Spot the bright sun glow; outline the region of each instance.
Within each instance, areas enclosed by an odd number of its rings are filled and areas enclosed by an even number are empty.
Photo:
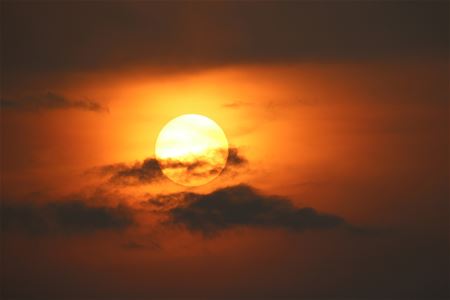
[[[174,182],[187,186],[196,186],[205,184],[217,177],[226,165],[228,154],[228,141],[222,129],[212,120],[204,116],[196,114],[187,114],[178,117],[170,121],[160,132],[156,142],[155,153],[164,174]]]

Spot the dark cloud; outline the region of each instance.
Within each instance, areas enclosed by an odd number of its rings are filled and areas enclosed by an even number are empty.
[[[43,205],[39,205],[31,203],[15,203],[3,204],[1,211],[2,221],[1,219],[2,230],[17,230],[32,234],[77,234],[88,233],[100,230],[119,230],[124,229],[134,224],[133,213],[128,207],[121,205],[115,207],[99,206],[89,206],[84,202],[80,200],[66,201],[62,201],[48,203]]]
[[[171,218],[170,223],[184,225],[190,230],[200,232],[206,235],[212,235],[222,230],[238,226],[245,226],[265,228],[282,228],[298,232],[310,229],[324,229],[335,228],[341,226],[347,226],[345,221],[340,217],[335,215],[320,213],[310,207],[298,208],[294,206],[290,200],[282,197],[274,196],[267,196],[260,193],[248,185],[238,185],[220,189],[208,194],[182,193],[177,195],[184,200],[182,204],[170,209],[169,214]]]
[[[129,165],[123,163],[108,165],[98,168],[94,171],[104,176],[109,176],[109,182],[116,184],[131,185],[144,184],[148,184],[160,181],[165,177],[162,172],[161,167],[175,169],[185,173],[189,176],[200,177],[207,176],[221,172],[223,166],[211,166],[208,161],[200,159],[192,162],[185,162],[174,160],[159,161],[154,158],[146,158],[143,162],[139,162]],[[225,168],[225,172],[230,172],[231,170],[235,170],[239,167],[247,164],[247,159],[239,153],[238,148],[229,148],[227,162]]]
[[[177,160],[167,159],[169,160],[159,160],[159,163],[162,169],[166,170],[167,169],[175,170],[184,174],[186,178],[193,177],[203,177],[220,173],[222,169],[222,164],[213,165],[209,161],[201,159],[190,162],[185,162]]]
[[[155,158],[149,158],[141,162],[137,162],[131,165],[129,165],[122,163],[109,165],[98,168],[97,170],[101,175],[105,175],[109,176],[109,180],[111,183],[118,184],[130,185],[135,184],[146,184],[155,182],[160,180],[164,177],[158,162]]]
[[[238,148],[232,147],[233,148],[229,148],[227,160],[227,167],[233,167],[246,165],[248,162],[248,160],[243,156],[239,152]]]
[[[22,111],[31,111],[33,112],[45,110],[51,110],[74,109],[90,111],[97,112],[108,112],[108,108],[97,102],[92,100],[87,99],[83,100],[72,100],[67,98],[63,96],[52,92],[48,92],[47,94],[39,96],[27,97],[11,100],[13,99],[6,99],[2,98],[0,102],[1,108],[6,109]]]
[[[200,68],[243,63],[280,63],[296,61],[343,61],[392,57],[397,58],[423,56],[448,58],[448,2],[379,2],[367,1],[339,3],[282,1],[284,2],[131,2],[104,3],[100,2],[35,2],[7,2],[2,4],[2,68],[9,76],[11,72],[71,72],[139,66],[162,67],[167,69]]]

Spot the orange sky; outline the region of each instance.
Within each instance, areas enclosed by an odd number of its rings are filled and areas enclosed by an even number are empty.
[[[324,4],[253,4],[201,4],[154,4],[94,4],[40,5],[8,3],[5,14],[4,73],[1,118],[1,197],[4,217],[2,235],[2,295],[8,298],[111,298],[204,297],[211,299],[310,297],[325,299],[340,297],[398,297],[430,299],[448,294],[448,112],[448,48],[439,26],[448,14],[433,18],[433,13],[442,10],[440,6],[361,4],[328,7]],[[219,124],[240,161],[230,162],[225,171],[210,183],[197,187],[181,187],[144,164],[153,160],[156,137],[167,122],[178,116],[192,113],[205,115]],[[273,205],[263,222],[258,214],[235,212],[229,216],[225,213],[249,199],[260,205]],[[189,220],[189,215],[214,201],[224,204],[221,211],[203,211],[205,219]],[[296,220],[305,207],[330,217],[328,226],[316,215]],[[86,5],[93,9],[86,13],[86,25],[78,20]],[[333,29],[315,21],[328,19]],[[111,31],[123,39],[103,35]],[[354,17],[362,13],[369,21]],[[265,24],[272,17],[273,28]],[[373,20],[380,20],[378,27],[373,27]],[[134,184],[120,180],[127,176]],[[35,40],[41,34],[45,43]]]

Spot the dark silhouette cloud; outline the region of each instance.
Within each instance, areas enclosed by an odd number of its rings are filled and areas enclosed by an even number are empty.
[[[90,111],[97,112],[108,112],[108,108],[97,102],[92,100],[72,100],[67,98],[63,96],[52,92],[48,92],[47,94],[39,96],[27,97],[12,100],[10,99],[3,99],[2,97],[0,104],[3,109],[7,109],[23,111],[33,111],[33,112],[45,110],[51,110],[74,109]]]
[[[346,226],[346,222],[340,217],[335,215],[320,213],[314,209],[309,207],[299,208],[295,207],[290,200],[282,197],[264,195],[247,185],[240,185],[219,189],[209,194],[183,193],[177,195],[184,200],[181,204],[169,210],[169,214],[171,218],[170,223],[185,225],[189,230],[203,233],[205,235],[213,235],[219,231],[238,226],[245,226],[265,228],[282,228],[298,232],[310,229],[324,229],[335,228],[341,226]]]
[[[146,184],[155,182],[161,180],[164,176],[159,165],[158,161],[154,158],[149,158],[141,162],[137,162],[131,165],[129,165],[122,163],[109,165],[101,167],[96,170],[102,175],[109,176],[110,183],[127,185],[138,184]]]
[[[1,219],[2,230],[17,230],[32,234],[78,234],[94,232],[100,230],[119,230],[124,229],[134,224],[133,214],[130,208],[120,205],[115,207],[99,206],[89,206],[84,202],[80,200],[66,201],[62,201],[48,203],[43,205],[39,205],[31,203],[15,203],[3,204],[1,211],[2,221]]]
[[[228,153],[226,164],[224,168],[222,164],[212,165],[209,161],[200,159],[193,162],[182,162],[174,160],[160,161],[160,166],[164,168],[179,169],[184,169],[184,171],[188,176],[197,177],[206,177],[220,173],[228,175],[236,175],[239,168],[244,166],[248,164],[247,159],[239,152],[238,148],[230,147],[227,151],[226,149],[216,150],[217,156],[222,156],[226,150]]]
[[[122,230],[138,224],[135,217],[136,213],[143,213],[156,214],[164,218],[159,224],[163,226],[172,225],[181,225],[193,232],[199,232],[206,236],[213,236],[224,230],[242,226],[258,228],[280,228],[296,232],[307,230],[321,230],[341,227],[357,235],[371,236],[378,235],[384,232],[374,229],[360,228],[347,223],[344,219],[336,215],[317,212],[313,207],[295,207],[290,199],[278,196],[264,195],[249,185],[242,184],[218,189],[208,194],[202,194],[185,192],[179,193],[158,195],[140,203],[140,207],[131,207],[123,205],[111,206],[103,205],[91,206],[87,204],[86,199],[80,200],[61,200],[38,205],[30,202],[9,201],[3,204],[1,212],[1,224],[2,230],[12,232],[23,232],[34,235],[65,234],[83,234],[95,232],[102,230]],[[131,240],[121,246],[126,249],[139,249],[143,248],[160,249],[159,243],[149,239],[145,245]]]
[[[240,166],[244,165],[248,163],[248,160],[243,156],[239,152],[238,148],[233,147],[229,149],[228,153],[227,162],[227,166],[232,167],[236,166]]]
[[[165,177],[162,172],[161,168],[183,169],[190,176],[199,176],[197,177],[207,176],[221,172],[223,166],[209,166],[209,162],[201,159],[191,162],[185,162],[174,160],[166,160],[161,162],[154,158],[146,158],[143,162],[139,162],[129,165],[122,163],[107,165],[96,169],[95,171],[104,176],[109,176],[109,182],[116,184],[128,185],[147,184],[159,181]],[[224,172],[228,172],[232,169],[235,170],[239,167],[247,164],[247,159],[239,153],[238,148],[228,148],[228,157]],[[208,169],[206,173],[200,169],[205,168]]]

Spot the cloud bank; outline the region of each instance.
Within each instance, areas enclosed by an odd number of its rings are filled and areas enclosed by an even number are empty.
[[[29,202],[7,202],[2,206],[1,215],[2,230],[19,232],[36,235],[61,234],[83,234],[96,232],[102,230],[123,230],[138,224],[136,214],[148,213],[150,218],[153,213],[165,217],[160,221],[159,226],[180,226],[194,233],[200,233],[206,237],[212,237],[225,230],[240,227],[245,227],[267,229],[283,229],[295,232],[301,232],[307,230],[322,230],[336,228],[344,228],[358,234],[366,234],[365,230],[351,226],[340,216],[318,212],[312,207],[295,207],[290,199],[278,196],[264,195],[249,185],[241,184],[218,189],[208,194],[190,193],[185,192],[181,193],[159,195],[141,202],[139,206],[127,206],[123,205],[111,206],[91,206],[86,199],[80,200],[59,200],[40,205]],[[126,248],[137,248],[137,244],[129,244]],[[96,201],[89,197],[89,201]]]
[[[280,228],[298,232],[306,230],[314,230],[335,228],[346,225],[344,219],[336,215],[321,213],[310,207],[296,208],[289,199],[277,196],[268,196],[262,194],[250,186],[242,184],[219,189],[208,194],[184,193],[164,197],[164,201],[179,201],[176,206],[169,209],[170,223],[185,226],[188,230],[201,233],[207,236],[214,235],[221,231],[240,226],[263,228]],[[149,203],[162,204],[155,199],[150,199]]]

